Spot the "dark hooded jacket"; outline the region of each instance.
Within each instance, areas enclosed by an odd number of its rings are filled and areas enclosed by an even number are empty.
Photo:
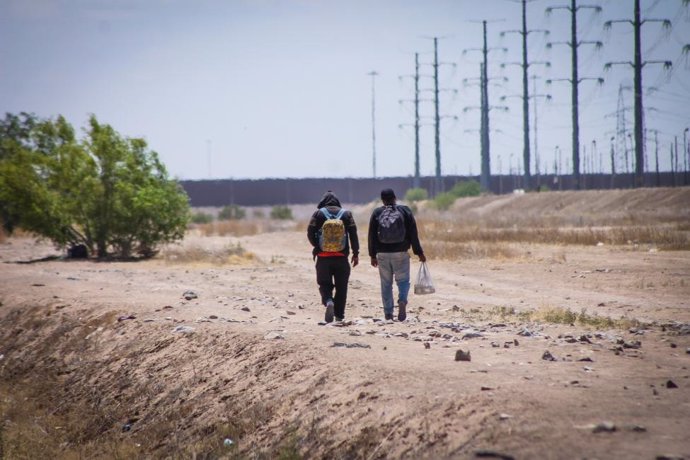
[[[329,191],[325,193],[320,201],[317,205],[317,211],[312,215],[307,231],[307,236],[313,248],[312,254],[317,255],[321,254],[326,255],[326,253],[322,253],[319,244],[319,231],[326,220],[325,216],[320,210],[325,207],[333,215],[337,214],[342,207],[340,202],[336,195]],[[341,218],[349,237],[346,242],[346,246],[341,253],[344,256],[348,256],[351,247],[353,255],[358,256],[359,252],[359,244],[356,224],[351,212],[346,210]]]
[[[379,217],[385,208],[385,205],[375,209],[370,219],[368,238],[368,248],[370,257],[376,257],[376,253],[406,252],[411,246],[415,255],[423,255],[423,250],[419,240],[417,227],[415,218],[410,208],[403,205],[394,204],[393,206],[397,207],[403,215],[405,219],[405,227],[406,231],[404,241],[397,243],[383,243],[378,241],[378,221]]]

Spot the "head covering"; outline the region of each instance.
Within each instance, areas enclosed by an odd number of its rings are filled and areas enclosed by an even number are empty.
[[[381,191],[381,200],[385,202],[388,202],[396,199],[396,196],[394,191],[390,188],[386,188]]]
[[[340,202],[336,195],[332,191],[328,190],[323,196],[317,206],[318,209],[325,207],[331,206],[342,207]]]

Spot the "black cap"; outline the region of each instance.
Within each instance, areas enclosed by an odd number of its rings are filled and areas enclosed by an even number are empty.
[[[386,188],[381,191],[381,199],[385,201],[387,200],[391,200],[396,198],[395,193],[392,188]]]

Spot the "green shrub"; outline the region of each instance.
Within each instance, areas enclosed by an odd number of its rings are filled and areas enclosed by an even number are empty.
[[[473,180],[469,181],[459,182],[453,186],[453,188],[448,192],[457,198],[464,197],[479,196],[481,193],[481,188],[479,183]]]
[[[285,206],[274,206],[271,210],[270,215],[271,219],[284,220],[289,220],[293,219],[292,211],[289,207]]]
[[[6,230],[10,231],[17,226],[45,237],[61,248],[82,244],[99,257],[150,257],[156,254],[158,245],[182,239],[189,219],[188,197],[177,182],[168,178],[167,170],[156,153],[150,150],[143,139],[123,137],[109,125],[99,123],[93,114],[89,119],[83,139],[78,139],[72,126],[61,115],[55,119],[41,119],[31,114],[7,115],[0,123],[0,212]]]
[[[420,188],[411,188],[406,191],[405,197],[405,201],[412,202],[420,201],[428,199],[428,193],[426,189]]]
[[[210,223],[214,220],[212,215],[207,213],[201,212],[197,212],[192,215],[191,220],[194,224],[206,224]]]
[[[245,209],[237,205],[230,205],[222,208],[218,215],[218,220],[240,220],[246,217],[246,213]]]
[[[450,208],[457,198],[455,195],[449,192],[444,192],[437,195],[433,200],[433,206],[440,210],[446,210]]]

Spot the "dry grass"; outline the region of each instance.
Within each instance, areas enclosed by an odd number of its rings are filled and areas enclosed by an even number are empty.
[[[602,316],[595,314],[589,314],[584,308],[578,313],[566,308],[558,307],[543,307],[539,309],[532,310],[518,311],[513,308],[503,307],[495,307],[489,313],[488,317],[499,318],[503,321],[508,321],[557,324],[576,325],[600,330],[605,329],[620,329],[624,330],[634,327],[639,327],[643,325],[640,321],[624,317],[620,318],[612,318],[608,316]]]
[[[534,227],[493,228],[464,225],[446,221],[428,221],[420,222],[420,233],[427,241],[460,244],[475,242],[496,244],[507,243],[526,243],[593,246],[598,244],[654,247],[664,250],[690,250],[690,237],[687,231],[681,230],[678,225],[637,226],[631,227],[604,227],[566,228],[538,226]]]
[[[513,243],[574,245],[592,246],[601,243],[607,245],[652,248],[663,250],[690,250],[690,189],[642,189],[630,190],[534,193],[517,196],[509,195],[496,196],[492,195],[459,199],[448,212],[436,211],[425,202],[418,203],[419,209],[417,217],[423,241],[465,244],[473,242],[490,244]]]
[[[185,246],[170,246],[161,251],[160,256],[167,262],[173,264],[201,264],[224,265],[236,265],[251,262],[256,260],[256,256],[252,253],[245,250],[238,241],[235,245],[230,244],[220,249],[210,249],[197,246],[183,247]]]
[[[247,220],[227,220],[215,221],[204,224],[194,224],[189,228],[197,231],[203,236],[249,236],[264,233],[278,231],[293,231],[306,226],[299,222],[290,220],[282,220],[282,221],[267,219],[251,219]]]
[[[425,240],[423,247],[426,256],[432,259],[455,260],[466,259],[509,259],[522,256],[521,252],[515,249],[508,244],[500,243],[490,243],[474,241],[462,242],[439,241],[433,239]]]

